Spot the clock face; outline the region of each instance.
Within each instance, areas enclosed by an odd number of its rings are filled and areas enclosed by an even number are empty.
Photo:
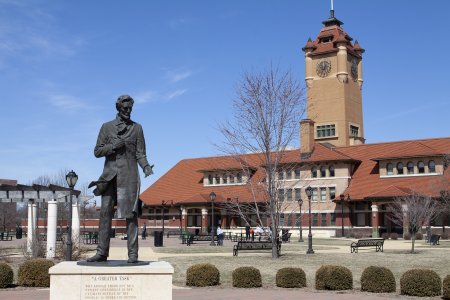
[[[358,77],[358,69],[357,60],[355,59],[352,60],[351,69],[351,73],[354,80],[356,80]]]
[[[328,60],[322,60],[318,62],[316,66],[316,72],[318,76],[323,77],[327,77],[329,74],[331,70],[331,62]]]

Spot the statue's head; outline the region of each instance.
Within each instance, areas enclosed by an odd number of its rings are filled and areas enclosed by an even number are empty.
[[[132,107],[134,103],[134,101],[132,97],[128,95],[122,95],[117,99],[116,104],[116,108],[120,117],[121,118],[125,120],[129,120],[131,115]]]

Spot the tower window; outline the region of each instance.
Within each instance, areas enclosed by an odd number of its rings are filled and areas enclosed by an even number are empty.
[[[326,168],[325,166],[321,166],[320,169],[320,177],[326,177]]]
[[[430,160],[428,163],[429,174],[430,173],[434,173],[436,172],[435,163],[433,160]]]
[[[329,137],[335,136],[335,125],[333,124],[329,125],[324,125],[318,126],[317,125],[316,132],[318,138]]]
[[[329,171],[330,177],[334,177],[335,175],[335,167],[334,166],[330,166],[329,169]]]
[[[353,137],[358,137],[359,135],[359,128],[356,126],[350,125],[350,136]]]

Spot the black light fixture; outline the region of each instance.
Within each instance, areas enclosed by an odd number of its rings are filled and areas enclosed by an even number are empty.
[[[66,258],[67,262],[72,260],[72,208],[72,194],[74,187],[76,184],[78,179],[78,175],[72,170],[66,176],[66,181],[70,189],[70,197],[69,214],[68,223],[67,228],[68,226],[68,236],[66,244],[67,246]]]
[[[344,194],[340,194],[341,213],[341,237],[344,237],[344,198],[345,198]]]
[[[211,192],[209,196],[210,196],[212,212],[211,221],[211,241],[210,246],[216,246],[215,242],[214,241],[214,201],[216,197],[216,194],[213,192]]]
[[[309,205],[309,224],[308,243],[308,249],[306,253],[309,254],[314,254],[314,251],[312,247],[312,235],[311,228],[312,224],[311,215],[311,203],[312,189],[309,185],[305,190],[308,199]]]
[[[302,235],[302,213],[301,209],[303,202],[303,201],[300,197],[297,201],[299,206],[299,242],[304,242]]]

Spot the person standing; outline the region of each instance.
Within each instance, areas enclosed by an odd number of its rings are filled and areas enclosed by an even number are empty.
[[[146,227],[146,223],[144,222],[142,229],[142,240],[145,240],[146,238],[146,229],[147,231]]]
[[[96,186],[94,194],[102,197],[99,224],[99,238],[97,252],[93,257],[87,259],[88,262],[97,262],[106,261],[109,255],[110,241],[110,234],[115,205],[117,205],[117,218],[126,219],[127,230],[128,263],[136,263],[138,259],[138,217],[142,212],[142,203],[139,199],[140,181],[137,165],[141,167],[146,177],[154,173],[147,160],[144,135],[141,125],[130,120],[134,99],[128,95],[122,95],[116,100],[117,117],[113,120],[103,124],[100,130],[94,152],[95,158],[105,157],[105,162],[103,172],[98,180],[90,183],[89,187]]]
[[[223,246],[224,234],[223,230],[221,229],[221,225],[218,225],[217,230],[217,234],[218,246]]]

